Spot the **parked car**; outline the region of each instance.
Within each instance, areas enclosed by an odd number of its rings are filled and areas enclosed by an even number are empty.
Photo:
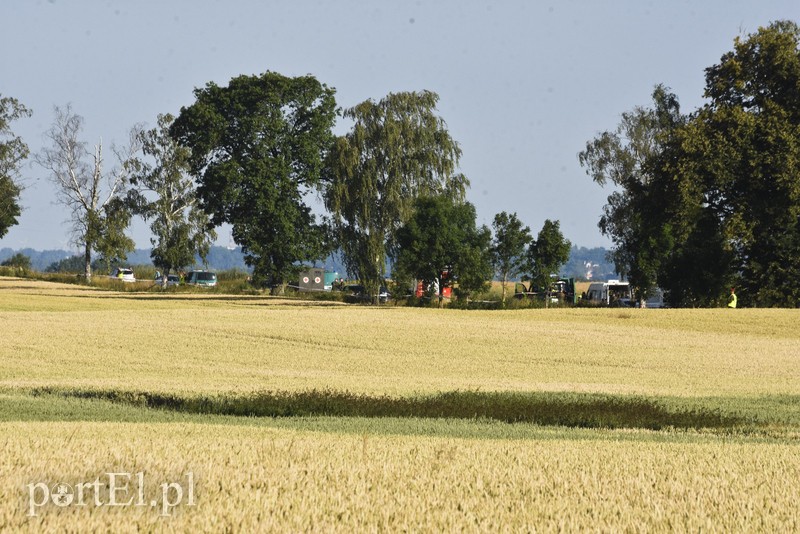
[[[112,271],[111,278],[119,280],[125,282],[135,282],[136,280],[133,270],[129,268],[117,267]]]
[[[217,285],[217,276],[214,272],[199,270],[195,270],[188,273],[185,279],[185,284],[207,287],[213,287]]]
[[[167,275],[166,285],[167,287],[180,285],[181,280],[178,274],[174,274]],[[161,285],[163,284],[163,276],[160,272],[156,272],[155,279],[156,284]]]

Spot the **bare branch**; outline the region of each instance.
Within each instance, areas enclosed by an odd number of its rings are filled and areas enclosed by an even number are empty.
[[[55,107],[55,121],[45,137],[51,142],[35,158],[36,162],[50,172],[50,179],[57,186],[58,201],[70,209],[74,242],[85,247],[86,276],[91,277],[90,259],[92,250],[108,240],[108,224],[106,212],[112,201],[124,193],[129,173],[129,161],[138,148],[135,130],[131,134],[131,142],[121,152],[113,148],[119,159],[119,167],[105,174],[102,141],[94,147],[91,163],[87,163],[88,152],[85,143],[78,140],[83,124],[83,119],[72,111],[72,107],[68,105],[63,109]],[[121,232],[125,228],[118,225],[113,232]]]

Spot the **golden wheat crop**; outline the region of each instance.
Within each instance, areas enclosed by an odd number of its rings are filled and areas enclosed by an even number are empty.
[[[714,439],[692,443],[601,439],[549,439],[544,429],[542,439],[514,440],[461,439],[417,436],[378,436],[300,431],[243,425],[82,423],[10,423],[3,426],[4,453],[0,459],[0,530],[63,531],[78,528],[82,531],[346,532],[381,531],[507,532],[524,531],[647,531],[788,532],[800,529],[800,456],[797,444],[742,442]],[[90,493],[84,506],[57,507],[51,503],[30,509],[30,484],[76,484],[101,479],[108,473],[143,473],[146,501],[137,507],[135,478],[115,496],[117,504],[134,499],[134,505],[111,507],[106,487],[100,490],[99,506]],[[183,499],[162,516],[157,485],[163,482],[183,483]],[[193,481],[194,506],[188,505],[189,472]]]
[[[374,393],[405,394],[462,389],[543,391],[583,391],[686,396],[800,394],[800,311],[763,309],[657,310],[573,309],[497,311],[464,311],[387,307],[321,305],[263,297],[211,295],[120,294],[37,282],[0,279],[0,388],[50,385],[183,392],[245,392],[268,389],[290,390],[324,388]]]
[[[573,391],[751,398],[775,394],[800,395],[800,335],[797,310],[647,310],[563,309],[490,312],[317,304],[273,298],[193,294],[125,294],[0,277],[0,466],[0,531],[212,531],[216,532],[427,531],[797,531],[800,527],[800,447],[795,427],[760,434],[575,430],[472,421],[385,420],[364,424],[349,418],[318,418],[319,429],[309,430],[297,421],[176,414],[87,400],[27,396],[26,387],[53,386],[162,392],[239,394],[260,390],[330,389],[393,395],[471,389],[506,391]],[[45,499],[63,488],[88,487],[85,503],[60,507]],[[181,501],[167,511],[164,504],[169,483],[181,485]],[[109,483],[108,473],[127,473],[124,490]],[[446,437],[456,425],[466,436]],[[141,501],[134,481],[142,474]]]

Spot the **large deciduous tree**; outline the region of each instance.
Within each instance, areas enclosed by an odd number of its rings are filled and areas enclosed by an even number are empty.
[[[730,258],[727,271],[739,289],[740,303],[762,306],[800,306],[800,148],[800,28],[793,22],[779,21],[735,41],[733,50],[723,55],[718,64],[706,69],[706,95],[711,101],[701,109],[667,161],[664,179],[676,180],[687,194],[686,202],[698,215],[692,218],[699,221],[710,219],[715,231],[712,237],[721,243]],[[725,296],[727,284],[719,287],[719,301]],[[668,165],[677,160],[678,166]]]
[[[800,30],[794,22],[780,21],[734,42],[734,50],[722,56],[720,63],[706,69],[706,96],[710,101],[688,117],[681,117],[674,106],[664,106],[657,97],[653,116],[657,118],[654,143],[633,168],[634,173],[624,169],[630,155],[623,150],[597,150],[603,137],[590,144],[580,158],[598,183],[608,178],[621,189],[610,198],[600,227],[615,240],[615,256],[641,287],[656,281],[667,291],[667,297],[674,306],[708,306],[723,303],[731,285],[739,286],[740,303],[763,306],[798,306],[800,300],[800,164]],[[625,171],[615,175],[608,170],[618,167]]]
[[[123,200],[131,168],[130,162],[138,148],[138,126],[131,129],[129,141],[124,147],[112,147],[119,164],[110,170],[104,168],[102,143],[96,146],[90,163],[85,160],[89,155],[85,143],[78,139],[83,126],[83,118],[74,113],[69,105],[64,109],[56,107],[54,123],[46,135],[50,143],[36,157],[36,161],[50,173],[50,178],[56,186],[59,201],[71,210],[74,242],[84,250],[84,273],[87,281],[92,279],[92,251],[98,251],[108,264],[117,259],[123,259],[134,247],[134,243],[125,233],[132,217]]]
[[[396,278],[407,282],[414,279],[431,282],[440,278],[442,271],[447,270],[450,278],[457,281],[458,286],[456,290],[459,297],[468,297],[470,293],[485,289],[487,282],[492,279],[491,246],[491,233],[486,226],[476,227],[476,209],[468,202],[455,201],[449,196],[439,195],[431,197],[420,197],[414,202],[412,216],[397,232],[397,242],[394,254],[394,266]]]
[[[526,249],[533,239],[528,226],[523,226],[516,213],[508,214],[504,211],[495,215],[493,223],[494,236],[491,251],[495,270],[500,276],[502,287],[502,303],[506,303],[507,284],[509,280],[527,271],[528,262],[526,254]]]
[[[171,128],[171,135],[182,145],[190,149],[190,169],[198,183],[197,192],[204,210],[209,213],[213,224],[231,223],[233,239],[242,246],[246,262],[253,267],[253,281],[270,286],[275,293],[281,293],[290,277],[297,272],[300,262],[315,260],[325,255],[326,233],[305,201],[305,195],[317,188],[324,159],[333,141],[332,127],[336,116],[334,91],[311,76],[290,78],[271,71],[258,76],[240,76],[232,79],[225,88],[212,83],[195,90],[196,103],[183,108]]]
[[[216,235],[208,216],[200,207],[193,181],[188,175],[190,151],[176,142],[169,134],[169,129],[175,118],[168,114],[158,116],[157,128],[140,132],[140,141],[143,158],[135,160],[136,169],[131,178],[132,189],[128,192],[128,201],[134,211],[148,221],[153,235],[151,256],[154,266],[163,272],[164,284],[168,274],[193,264],[197,255],[204,260]]]
[[[586,149],[579,154],[579,160],[593,180],[600,186],[611,185],[616,188],[609,196],[598,225],[602,233],[612,239],[613,247],[610,256],[618,273],[630,280],[640,299],[646,296],[657,284],[657,275],[662,254],[670,239],[668,235],[662,235],[670,228],[651,224],[652,215],[664,207],[651,204],[655,201],[650,194],[650,186],[654,179],[651,164],[654,157],[661,153],[669,137],[685,119],[681,114],[677,97],[660,84],[653,90],[653,108],[637,107],[623,114],[620,123],[614,131],[606,131],[587,144]]]
[[[376,296],[386,274],[386,256],[394,247],[397,230],[411,217],[414,201],[421,196],[447,195],[456,200],[463,200],[468,182],[464,176],[456,173],[461,150],[449,133],[443,119],[436,114],[437,95],[431,91],[392,93],[378,102],[368,100],[344,111],[344,116],[354,121],[353,130],[337,139],[328,161],[328,174],[323,195],[326,206],[332,214],[335,232],[347,270],[361,281],[370,295]]]
[[[14,98],[3,96],[0,100],[0,239],[4,236],[10,227],[18,223],[17,218],[21,212],[19,201],[22,187],[19,181],[19,172],[21,164],[29,156],[29,149],[20,137],[14,135],[10,127],[11,122],[31,115],[31,111]]]

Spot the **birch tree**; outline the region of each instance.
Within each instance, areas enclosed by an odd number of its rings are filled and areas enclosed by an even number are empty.
[[[134,242],[125,235],[131,216],[122,199],[127,186],[131,167],[130,162],[138,147],[139,126],[131,129],[129,143],[123,148],[111,147],[119,165],[109,170],[105,171],[102,141],[95,145],[94,150],[90,155],[86,143],[78,140],[83,127],[83,118],[73,112],[71,106],[63,108],[55,107],[55,122],[45,135],[49,142],[36,157],[36,162],[50,173],[50,178],[57,189],[58,201],[69,209],[73,243],[83,249],[84,273],[88,282],[92,276],[92,252],[100,252],[107,259],[113,256],[122,258],[133,249]]]
[[[358,277],[371,296],[376,297],[386,274],[386,256],[394,248],[396,232],[412,216],[415,199],[422,196],[446,195],[457,201],[463,200],[469,182],[463,175],[455,173],[461,153],[459,145],[450,135],[443,119],[436,114],[437,94],[429,91],[390,94],[378,102],[368,100],[344,111],[344,116],[354,121],[352,131],[337,139],[328,161],[327,182],[322,190],[326,207],[332,213],[334,227],[348,272]]]
[[[165,284],[168,274],[192,264],[198,254],[204,261],[216,234],[210,223],[209,217],[200,207],[193,180],[188,176],[190,151],[176,142],[169,134],[169,129],[175,118],[168,114],[158,116],[158,128],[140,132],[139,137],[143,159],[135,159],[136,170],[131,178],[132,189],[128,192],[128,199],[133,211],[149,222],[153,234],[151,256],[153,263],[163,274],[162,280]]]

